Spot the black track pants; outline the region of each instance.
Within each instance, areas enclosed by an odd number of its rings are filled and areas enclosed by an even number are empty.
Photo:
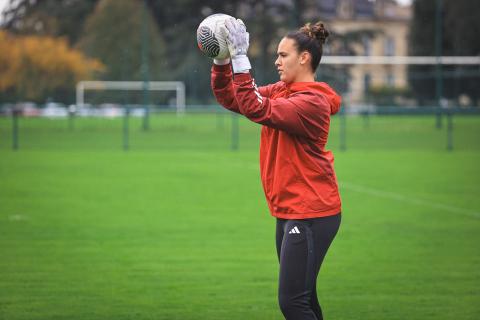
[[[322,312],[316,295],[316,282],[320,267],[328,249],[340,226],[341,214],[332,216],[299,220],[291,220],[277,219],[276,234],[276,244],[280,267],[278,297],[281,311],[287,320],[323,320]]]

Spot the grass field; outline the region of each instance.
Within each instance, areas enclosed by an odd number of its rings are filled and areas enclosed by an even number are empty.
[[[11,151],[11,119],[0,118],[0,319],[282,319],[276,300],[278,266],[274,244],[274,219],[269,216],[260,183],[258,168],[258,145],[259,127],[240,119],[240,148],[231,152],[231,116],[214,115],[188,115],[182,118],[166,115],[152,117],[151,132],[141,132],[139,119],[130,119],[130,151],[122,151],[122,120],[78,119],[72,132],[65,120],[20,119],[19,151]],[[347,117],[347,152],[339,151],[339,117],[333,120],[330,148],[334,151],[343,204],[342,226],[328,254],[319,277],[318,292],[326,319],[480,319],[480,309],[480,117],[454,117],[454,152],[446,151],[446,131],[434,128],[434,117],[372,117],[367,124],[362,118]]]

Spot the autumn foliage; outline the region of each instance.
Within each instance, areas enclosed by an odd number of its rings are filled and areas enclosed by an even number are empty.
[[[67,92],[72,90],[78,81],[92,78],[95,73],[103,72],[104,66],[97,60],[89,59],[81,52],[69,47],[66,39],[41,36],[15,36],[0,30],[0,92],[2,96],[11,95],[13,100],[17,95],[29,100],[40,101],[47,95],[59,91]]]

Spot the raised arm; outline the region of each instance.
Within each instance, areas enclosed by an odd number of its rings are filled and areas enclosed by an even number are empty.
[[[232,72],[230,64],[221,65],[213,64],[211,71],[211,86],[214,94],[218,103],[228,110],[238,113],[241,113],[239,109],[236,101],[235,96],[233,85]]]
[[[249,73],[237,74],[234,81],[234,87],[236,99],[240,112],[252,121],[296,135],[302,136],[311,139],[327,138],[330,119],[331,109],[330,101],[324,96],[318,92],[302,91],[293,94],[286,98],[271,99],[261,95]]]

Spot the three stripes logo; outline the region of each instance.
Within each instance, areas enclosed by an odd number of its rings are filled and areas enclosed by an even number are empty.
[[[206,26],[201,26],[197,35],[197,42],[198,46],[205,54],[211,58],[215,57],[219,54],[220,48],[218,40],[215,37],[211,29]]]
[[[263,103],[263,101],[262,97],[259,92],[258,89],[257,84],[256,86],[255,81],[253,78],[252,82],[254,90],[255,93],[257,97],[257,101],[261,104]]]
[[[300,234],[300,232],[297,226],[293,227],[289,232],[289,234]]]

